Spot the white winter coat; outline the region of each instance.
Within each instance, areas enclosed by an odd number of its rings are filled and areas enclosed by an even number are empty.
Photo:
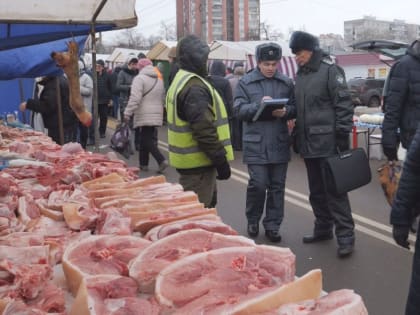
[[[93,81],[91,77],[86,73],[82,72],[84,73],[81,73],[79,78],[80,86],[80,91],[83,101],[84,104],[88,112],[92,113],[93,92]]]
[[[142,69],[138,75],[134,78],[131,87],[131,91],[127,106],[124,112],[124,117],[130,117],[134,114],[133,123],[133,127],[150,126],[161,126],[163,122],[163,115],[165,91],[163,81],[159,79],[157,73],[152,65],[148,65]]]

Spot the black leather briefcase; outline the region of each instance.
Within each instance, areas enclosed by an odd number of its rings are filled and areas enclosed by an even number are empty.
[[[331,190],[337,194],[343,194],[367,184],[371,181],[371,172],[368,159],[365,151],[361,148],[357,148],[342,152],[326,159],[326,168],[327,184]]]

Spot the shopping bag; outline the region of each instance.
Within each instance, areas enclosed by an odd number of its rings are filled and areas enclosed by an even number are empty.
[[[371,181],[371,172],[368,158],[363,148],[357,148],[342,152],[326,159],[327,184],[331,191],[335,192],[337,194],[343,194],[365,185]]]
[[[387,162],[379,168],[378,167],[379,181],[380,183],[386,198],[391,207],[397,190],[402,171],[402,166],[400,162],[397,162]]]
[[[114,133],[111,138],[111,148],[117,152],[121,154],[127,159],[129,158],[132,151],[130,140],[130,128],[128,123],[124,122],[118,124]]]

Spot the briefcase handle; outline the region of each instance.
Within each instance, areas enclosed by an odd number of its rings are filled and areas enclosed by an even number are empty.
[[[338,155],[340,159],[345,159],[351,157],[352,155],[353,154],[351,149],[343,151],[340,150],[338,146],[337,149]]]

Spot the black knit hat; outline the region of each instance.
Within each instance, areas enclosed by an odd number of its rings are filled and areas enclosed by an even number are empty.
[[[296,31],[292,33],[289,43],[289,47],[291,48],[293,54],[295,54],[300,51],[303,50],[313,51],[319,48],[319,42],[317,38],[311,34],[301,31]]]
[[[261,44],[256,47],[256,51],[255,54],[257,62],[264,61],[269,61],[280,60],[282,56],[282,50],[280,46],[278,44],[270,42],[271,43],[267,43]]]

